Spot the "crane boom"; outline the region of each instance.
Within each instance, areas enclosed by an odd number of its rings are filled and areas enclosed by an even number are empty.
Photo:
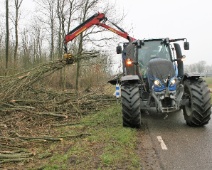
[[[115,24],[113,23],[112,23],[117,29],[111,27],[105,24],[105,23],[107,20],[104,13],[100,13],[98,12],[89,18],[81,24],[72,30],[65,36],[64,41],[64,49],[66,54],[67,52],[67,47],[66,47],[68,42],[73,40],[75,38],[80,34],[91,27],[91,26],[95,25],[100,26],[122,37],[128,40],[129,41],[133,41],[136,39],[128,35],[129,34]]]

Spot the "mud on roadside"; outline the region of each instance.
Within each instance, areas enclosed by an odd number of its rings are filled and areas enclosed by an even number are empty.
[[[138,129],[137,132],[137,153],[140,157],[142,168],[144,170],[162,170],[164,169],[161,163],[156,150],[153,143],[150,134],[149,136],[149,132],[147,124],[144,122],[143,121],[141,129]]]

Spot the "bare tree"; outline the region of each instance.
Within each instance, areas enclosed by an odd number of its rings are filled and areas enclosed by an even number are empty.
[[[46,26],[45,30],[47,33],[50,32],[50,50],[49,48],[50,54],[50,59],[52,60],[54,59],[55,49],[55,30],[57,29],[57,25],[56,18],[57,14],[56,10],[57,4],[57,0],[36,0],[36,1],[39,6],[39,8],[38,17],[41,23]],[[47,34],[46,35],[47,37]]]
[[[3,31],[1,31],[0,34],[0,62],[2,59],[2,53],[3,47],[2,49],[3,39]]]
[[[34,24],[33,27],[32,31],[33,37],[33,49],[34,47],[33,52],[33,63],[37,63],[38,62],[39,64],[42,58],[42,48],[43,42],[42,29],[40,25],[38,24]]]
[[[50,22],[51,37],[51,41],[50,56],[51,60],[55,59],[54,58],[55,45],[54,40],[55,42],[54,38],[55,24],[54,19],[55,21],[55,13],[56,15],[55,7],[55,3],[54,1],[56,0],[50,0],[49,3],[49,10],[50,14],[49,12],[50,16],[49,14]]]
[[[20,17],[19,10],[21,5],[23,1],[24,0],[16,0],[14,1],[15,5],[15,18],[14,22],[15,28],[15,42],[14,57],[14,67],[16,64],[17,59],[17,55],[19,40],[18,33],[18,29],[19,15]]]
[[[96,29],[96,27],[95,26],[90,29],[83,32],[79,35],[77,43],[78,43],[78,47],[77,56],[80,56],[86,48],[87,43],[88,44],[92,45],[92,49],[95,49],[95,47],[100,47],[104,46],[100,44],[101,40],[104,44],[106,42],[104,41],[113,40],[114,38],[114,34],[111,36],[95,36],[98,34],[103,33],[107,31],[107,32],[109,31],[101,28]],[[79,18],[80,23],[83,23],[88,17],[93,15],[97,10],[102,4],[103,2],[104,6],[104,7],[100,8],[105,10],[101,11],[106,14],[110,12],[109,11],[114,14],[113,9],[110,5],[101,0],[81,0],[80,19]],[[76,90],[78,90],[80,73],[80,60],[77,61],[76,81]],[[116,21],[115,20],[116,23],[121,21],[124,18],[121,18],[115,17]],[[110,17],[113,18],[114,20],[114,17]]]
[[[65,26],[68,27],[70,26],[71,19],[73,14],[79,9],[78,1],[74,0],[68,0],[70,1],[64,0],[57,0],[57,10],[58,26],[57,43],[57,51],[58,58],[62,59],[63,50],[64,38],[66,33],[65,32]],[[64,89],[67,87],[65,87],[67,83],[66,82],[66,78],[65,69],[62,69],[60,73],[60,84]],[[68,21],[68,25],[67,22],[67,20]],[[67,19],[65,18],[68,18],[68,20]]]
[[[76,21],[78,17],[74,18],[74,14],[79,10],[81,6],[81,2],[76,0],[68,0],[69,4],[67,9],[66,12],[65,12],[68,17],[67,17],[68,19],[66,23],[67,25],[67,34],[70,30],[70,28],[72,24],[70,24],[74,22],[72,21]]]
[[[62,56],[62,39],[64,36],[65,35],[64,30],[64,22],[65,18],[64,14],[65,0],[57,0],[57,15],[59,23],[58,34],[58,43],[57,48],[58,46],[57,50],[58,48],[57,53],[58,51],[58,58],[61,58]]]
[[[23,29],[25,30],[22,33],[22,49],[21,53],[22,51],[23,67],[25,68],[29,68],[31,65],[32,63],[31,60],[32,62],[31,58],[32,60],[31,55],[33,50],[32,47],[33,47],[32,44],[33,42],[30,41],[30,37],[32,37],[28,34],[30,34],[28,30],[27,29]]]
[[[185,65],[185,72],[191,72],[202,73],[206,73],[204,72],[210,70],[207,68],[206,61],[199,61],[199,62],[192,64],[189,65]]]
[[[206,66],[206,61],[199,61],[196,65],[196,69],[198,70],[195,70],[199,73],[204,73]]]
[[[8,68],[9,56],[9,31],[10,33],[9,28],[9,0],[6,0],[6,50],[5,48],[6,52],[5,51],[6,59],[6,70]]]
[[[59,26],[58,27],[58,45],[57,47],[59,56],[57,57],[59,58],[61,57],[63,44],[64,38],[66,33],[65,29],[67,28],[68,31],[66,32],[70,32],[69,31],[71,24],[78,19],[74,18],[74,14],[79,10],[81,5],[80,5],[79,1],[75,0],[57,0],[57,14]]]
[[[81,15],[80,19],[80,23],[86,22],[85,21],[88,17],[92,9],[98,2],[98,0],[81,0],[81,4],[82,4],[81,6],[80,17]],[[81,55],[83,51],[83,46],[84,34],[83,32],[79,35],[78,42],[78,47],[77,56],[81,56]],[[79,82],[80,70],[80,60],[77,60],[77,64],[76,79],[76,91],[78,91]]]

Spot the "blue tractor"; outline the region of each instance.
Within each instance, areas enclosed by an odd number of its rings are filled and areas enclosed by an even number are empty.
[[[200,127],[205,125],[209,122],[211,113],[211,102],[210,91],[205,81],[202,79],[200,74],[194,74],[184,73],[183,59],[186,57],[182,55],[181,46],[178,42],[183,42],[184,50],[189,50],[189,44],[186,38],[174,39],[163,38],[159,39],[154,39],[136,40],[132,42],[124,43],[123,48],[119,45],[116,50],[118,54],[122,54],[123,62],[123,76],[119,79],[121,86],[121,94],[122,108],[123,126],[126,127],[139,128],[141,125],[141,115],[153,106],[158,113],[168,113],[182,110],[187,125]]]

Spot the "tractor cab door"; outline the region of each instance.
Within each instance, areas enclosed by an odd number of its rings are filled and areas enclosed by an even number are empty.
[[[122,55],[123,59],[123,66],[125,75],[137,75],[137,65],[135,64],[137,60],[136,53],[136,48],[135,44],[134,44],[131,42],[128,44],[127,45],[123,51]],[[127,60],[131,60],[132,62],[132,64],[128,64],[127,61]]]

